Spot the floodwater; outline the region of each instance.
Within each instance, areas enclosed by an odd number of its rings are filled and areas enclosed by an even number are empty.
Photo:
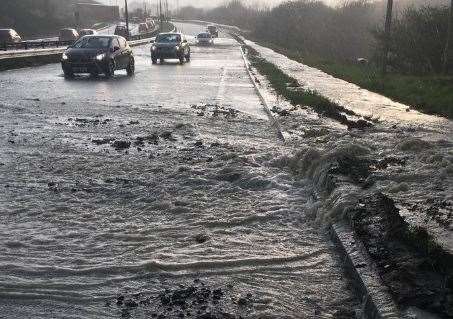
[[[316,189],[311,179],[293,175],[288,168],[288,158],[294,153],[293,144],[283,144],[276,138],[245,70],[238,44],[228,38],[220,38],[213,47],[193,47],[192,61],[184,66],[170,60],[163,65],[151,65],[148,46],[135,48],[137,74],[130,79],[121,71],[112,79],[81,77],[66,81],[58,64],[0,73],[0,128],[1,132],[0,179],[2,190],[0,194],[0,314],[6,318],[122,318],[177,317],[196,318],[207,313],[223,318],[331,318],[341,313],[352,315],[360,306],[344,275],[341,261],[322,227],[314,222],[313,211],[317,209]],[[195,301],[170,306],[162,294],[195,286],[194,290],[213,292]],[[198,25],[178,25],[185,33],[193,35],[202,30]],[[139,304],[122,302],[122,297],[135,299]]]
[[[298,81],[303,88],[313,90],[355,113],[357,117],[372,119],[373,127],[361,131],[351,130],[330,119],[321,117],[305,106],[299,106],[295,108],[274,94],[264,79],[258,75],[270,107],[290,111],[290,116],[280,117],[281,126],[288,141],[298,152],[289,157],[299,162],[296,169],[303,177],[310,176],[320,192],[328,192],[318,202],[317,219],[323,223],[334,220],[343,214],[346,208],[354,204],[364,195],[375,192],[382,192],[394,200],[401,213],[411,225],[425,227],[447,251],[453,252],[453,122],[445,118],[420,113],[403,104],[395,102],[378,94],[362,89],[352,84],[290,59],[268,48],[263,47],[251,41],[245,41],[259,52],[261,56],[278,66],[281,70]],[[361,187],[351,187],[350,183],[341,184],[332,189],[330,185],[326,185],[326,172],[343,160],[345,156],[351,157],[359,163],[371,162],[370,170],[364,180]]]

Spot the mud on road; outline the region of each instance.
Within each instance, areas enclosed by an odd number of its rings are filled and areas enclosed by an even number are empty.
[[[0,85],[5,95],[0,106],[0,129],[2,133],[0,161],[1,192],[0,239],[4,253],[0,257],[2,276],[0,283],[0,310],[6,317],[37,318],[59,317],[136,318],[183,316],[190,318],[280,318],[327,317],[350,318],[360,311],[360,306],[343,272],[342,264],[326,234],[312,219],[314,188],[310,180],[294,176],[281,159],[283,154],[293,155],[293,147],[282,144],[275,136],[245,71],[238,44],[230,39],[221,40],[212,48],[194,48],[192,63],[181,66],[174,62],[153,66],[148,55],[149,45],[136,51],[137,75],[130,80],[121,72],[112,80],[79,77],[72,81],[65,81],[58,65],[0,73]],[[186,25],[186,32],[197,31]]]

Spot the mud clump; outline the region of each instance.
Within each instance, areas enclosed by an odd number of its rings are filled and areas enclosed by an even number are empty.
[[[162,133],[159,136],[165,140],[172,141],[176,141],[176,139],[173,135],[171,131],[166,131]]]
[[[127,141],[123,141],[119,140],[121,141],[116,141],[111,144],[112,147],[116,150],[121,151],[119,150],[129,149],[131,145],[131,142]]]
[[[93,139],[92,142],[93,143],[99,146],[102,145],[109,144],[115,140],[116,139],[110,138],[106,138],[102,139]]]
[[[229,287],[213,287],[199,279],[195,279],[192,283],[185,285],[181,284],[172,289],[166,289],[156,295],[150,296],[140,293],[133,294],[129,293],[119,295],[113,302],[107,301],[104,306],[109,307],[114,303],[119,308],[123,317],[129,317],[135,309],[143,309],[148,313],[150,318],[165,318],[228,319],[233,319],[246,318],[251,311],[254,303],[253,296],[249,293],[246,297],[234,296],[231,292]],[[240,302],[243,298],[244,302]]]
[[[360,158],[349,154],[341,154],[336,157],[335,161],[329,171],[329,173],[333,174],[337,174],[347,176],[351,178],[353,182],[359,183],[363,183],[370,174],[370,161],[364,158]]]
[[[347,214],[356,233],[363,242],[369,254],[378,266],[379,273],[383,281],[389,288],[396,301],[404,307],[415,307],[445,317],[453,317],[453,257],[439,247],[425,230],[420,228],[414,229],[402,218],[393,201],[383,193],[374,193],[363,197],[355,207],[348,210]]]
[[[201,234],[197,234],[194,238],[197,243],[201,244],[207,242],[209,239],[210,241],[210,236],[208,234],[204,233],[199,233]]]
[[[451,230],[453,226],[453,202],[446,200],[437,199],[433,198],[429,198],[423,202],[415,204],[407,209],[414,212],[424,212],[427,218],[435,221],[446,229]]]

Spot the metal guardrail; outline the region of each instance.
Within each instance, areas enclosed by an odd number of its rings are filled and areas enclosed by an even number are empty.
[[[20,50],[24,50],[42,48],[55,47],[68,46],[75,42],[73,41],[38,41],[34,40],[36,41],[24,41],[16,43],[10,43],[4,42],[0,43],[0,50],[5,51],[9,49]]]
[[[38,48],[42,49],[54,47],[60,47],[72,45],[76,41],[60,41],[56,40],[50,41],[41,41],[32,40],[28,41],[24,41],[15,43],[0,42],[0,51],[17,50],[21,50],[38,49]],[[159,28],[157,27],[152,31],[148,32],[130,36],[128,41],[134,41],[149,38],[155,36],[159,33]]]

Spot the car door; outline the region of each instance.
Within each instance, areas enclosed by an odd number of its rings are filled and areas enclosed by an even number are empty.
[[[115,62],[116,68],[119,69],[124,68],[124,62],[122,58],[121,52],[121,48],[117,37],[114,38],[113,37],[111,45],[112,51],[112,55]]]
[[[188,55],[188,45],[187,40],[184,36],[182,39],[183,54],[186,55],[184,56]]]
[[[129,63],[131,53],[131,49],[130,48],[127,44],[127,41],[123,38],[121,37],[118,39],[119,41],[121,53],[121,57],[123,65],[123,67],[127,67]]]

